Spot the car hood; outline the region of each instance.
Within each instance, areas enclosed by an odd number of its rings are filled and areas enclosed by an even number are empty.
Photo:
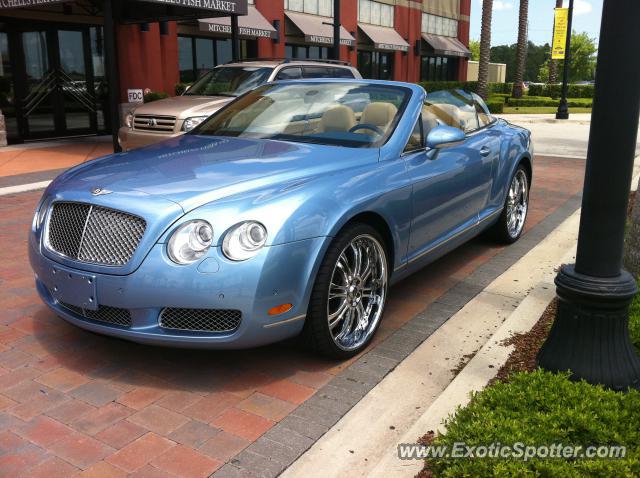
[[[185,119],[194,116],[208,116],[212,114],[234,99],[233,97],[217,96],[196,96],[184,95],[156,101],[139,106],[134,109],[135,114],[141,114],[159,116],[174,116],[181,119]]]
[[[379,150],[375,148],[358,149],[342,147],[278,141],[184,135],[143,148],[93,161],[70,171],[67,178],[61,178],[61,186],[89,189],[97,187],[111,191],[139,191],[149,195],[161,197],[179,204],[187,212],[204,204],[223,198],[281,184],[285,184],[326,174],[330,174],[367,163],[377,163]]]

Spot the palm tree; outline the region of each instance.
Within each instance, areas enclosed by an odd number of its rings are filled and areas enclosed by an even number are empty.
[[[491,40],[491,28],[493,0],[483,0],[481,26],[480,49],[478,81],[478,93],[482,98],[486,100],[488,96],[488,80]]]
[[[549,73],[548,84],[552,84],[557,82],[558,64],[558,60],[549,59]],[[563,4],[563,0],[556,0],[556,8],[562,8]]]
[[[526,61],[528,18],[528,0],[520,0],[518,36],[516,55],[516,69],[514,75],[514,81],[512,95],[515,98],[521,98],[523,94],[523,89],[522,85],[524,78],[524,73]]]

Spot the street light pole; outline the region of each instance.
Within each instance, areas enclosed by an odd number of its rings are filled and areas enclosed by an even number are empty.
[[[340,4],[340,0],[333,0],[333,17],[334,15],[333,24],[333,60],[340,60]]]
[[[628,52],[640,49],[640,2],[620,2],[604,0],[598,54],[595,89],[584,186],[576,263],[562,267],[555,280],[559,302],[556,318],[550,333],[538,356],[539,366],[551,371],[571,371],[573,378],[601,384],[613,389],[640,388],[640,361],[629,338],[628,307],[637,290],[636,283],[632,276],[622,269],[623,245],[628,199],[635,153],[640,110],[640,61],[628,59]],[[620,98],[620,78],[630,86]]]
[[[567,32],[565,47],[565,56],[563,65],[563,78],[561,98],[556,115],[556,119],[569,119],[569,113],[567,101],[568,87],[568,80],[570,61],[571,47],[570,49],[572,30],[572,23],[574,0],[570,0],[568,13]]]

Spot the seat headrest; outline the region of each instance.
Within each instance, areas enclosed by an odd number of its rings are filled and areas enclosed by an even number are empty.
[[[397,113],[397,109],[393,104],[386,102],[372,102],[366,106],[362,114],[360,121],[361,124],[371,124],[382,128],[386,128],[394,118]]]
[[[348,132],[356,123],[355,115],[352,109],[344,105],[337,105],[330,108],[323,113],[321,120],[322,128],[324,132]]]

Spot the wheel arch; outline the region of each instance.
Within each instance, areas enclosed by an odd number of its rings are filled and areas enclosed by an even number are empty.
[[[350,225],[356,223],[361,223],[366,224],[374,228],[382,237],[385,243],[384,245],[389,259],[390,264],[389,266],[391,271],[394,271],[395,255],[395,246],[390,226],[383,216],[376,212],[372,211],[363,211],[354,215],[342,224],[336,234],[336,235]]]

